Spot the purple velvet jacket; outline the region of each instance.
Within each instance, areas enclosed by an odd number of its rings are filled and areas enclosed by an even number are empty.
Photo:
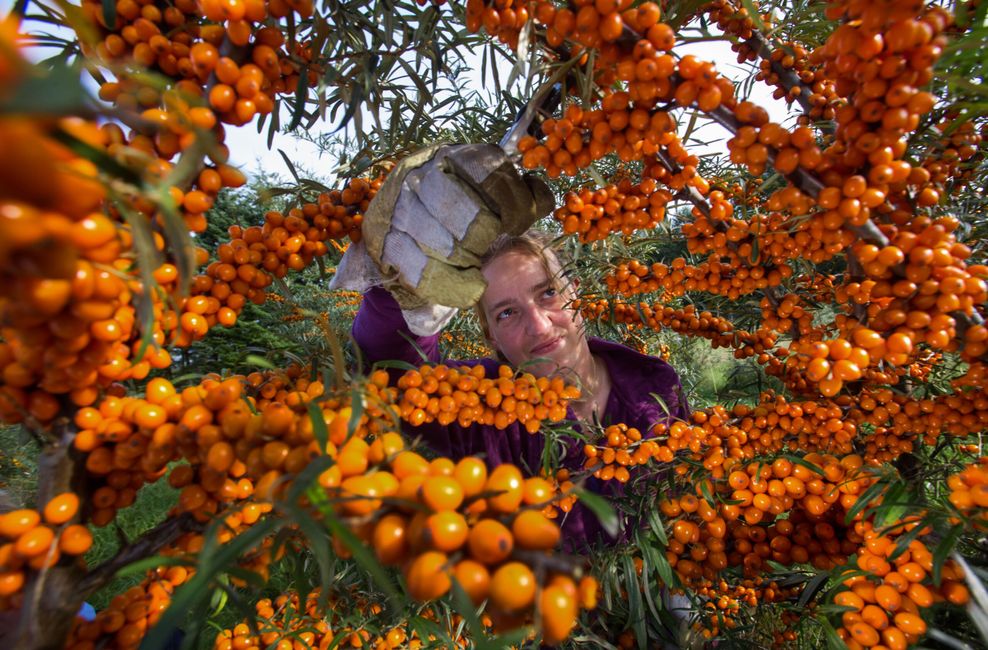
[[[624,423],[648,436],[654,424],[688,417],[689,412],[677,374],[669,364],[657,358],[641,354],[622,345],[595,338],[589,338],[590,351],[605,362],[612,381],[612,387],[602,419],[604,425]],[[385,289],[377,287],[366,292],[353,325],[353,336],[368,363],[386,360],[399,360],[415,365],[423,363],[419,349],[434,363],[464,366],[483,365],[490,376],[495,376],[500,362],[494,359],[451,361],[440,360],[438,336],[420,337],[409,332],[397,303]],[[491,469],[502,463],[513,463],[535,475],[539,471],[545,439],[541,433],[531,434],[516,423],[501,432],[490,426],[479,425],[463,428],[454,423],[445,427],[434,423],[408,429],[409,435],[421,437],[431,449],[454,460],[471,455],[483,456]],[[578,503],[563,522],[564,546],[573,551],[600,538],[607,539],[594,515]],[[583,466],[582,440],[572,439],[567,442],[563,466],[575,471]],[[621,489],[616,481],[602,482],[592,478],[587,484],[588,489],[604,494],[612,494]]]

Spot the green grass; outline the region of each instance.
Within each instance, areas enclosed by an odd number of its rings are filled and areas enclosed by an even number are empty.
[[[162,479],[141,488],[133,505],[118,512],[115,521],[104,528],[93,528],[94,542],[92,549],[86,554],[86,560],[89,567],[93,568],[115,557],[123,546],[130,541],[136,540],[166,519],[168,511],[177,503],[178,491]],[[98,610],[106,607],[114,596],[137,584],[143,579],[143,574],[113,578],[108,584],[91,596],[88,600]]]
[[[37,483],[37,458],[40,453],[40,446],[36,440],[21,427],[22,426],[0,426],[0,511],[34,505],[34,500]]]

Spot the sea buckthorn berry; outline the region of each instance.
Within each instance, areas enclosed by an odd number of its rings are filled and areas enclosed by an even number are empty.
[[[534,575],[529,567],[519,562],[508,562],[496,570],[491,577],[490,594],[492,605],[505,612],[518,612],[530,606],[534,601],[536,589],[536,581]]]
[[[66,492],[55,497],[46,504],[43,513],[46,523],[57,525],[65,523],[72,519],[78,511],[79,507],[79,497],[75,494],[71,492]]]

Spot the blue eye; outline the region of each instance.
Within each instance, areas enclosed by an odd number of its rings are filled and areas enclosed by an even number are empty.
[[[498,321],[502,321],[509,317],[512,314],[513,310],[509,308],[506,308],[498,313],[494,318]]]

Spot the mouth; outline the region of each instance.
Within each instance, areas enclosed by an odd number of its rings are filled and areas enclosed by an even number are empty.
[[[562,337],[555,337],[555,338],[542,342],[530,349],[530,354],[534,357],[545,356],[556,350],[562,343]]]

